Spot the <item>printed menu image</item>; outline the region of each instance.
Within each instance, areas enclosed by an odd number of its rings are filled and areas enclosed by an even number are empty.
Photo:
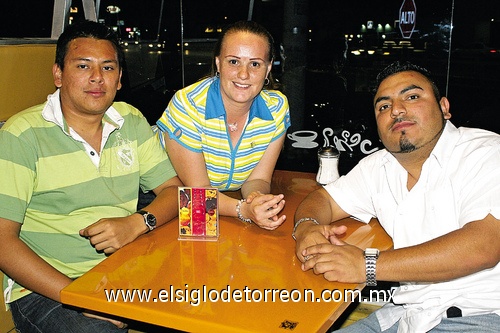
[[[213,188],[205,188],[179,187],[179,240],[217,240],[219,235],[218,210],[218,190]]]

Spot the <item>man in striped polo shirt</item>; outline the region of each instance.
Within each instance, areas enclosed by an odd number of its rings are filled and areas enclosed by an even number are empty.
[[[170,220],[177,214],[177,187],[181,184],[167,156],[143,115],[135,108],[125,103],[113,102],[117,91],[121,86],[123,52],[115,35],[109,27],[93,22],[85,21],[68,27],[58,40],[53,75],[57,91],[49,96],[46,103],[27,109],[10,118],[0,131],[0,254],[0,268],[5,274],[4,295],[11,308],[16,328],[23,332],[122,332],[126,325],[122,322],[81,313],[61,306],[59,292],[73,280],[93,267],[108,255],[145,233]],[[136,214],[139,186],[144,190],[153,190],[157,197],[152,203]]]

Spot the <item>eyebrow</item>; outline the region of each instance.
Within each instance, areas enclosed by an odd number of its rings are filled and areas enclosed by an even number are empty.
[[[89,58],[81,57],[78,58],[70,59],[72,61],[79,61],[92,62],[93,60]],[[100,63],[117,63],[119,62],[115,59],[107,59],[105,60],[104,60]]]
[[[399,93],[399,95],[403,94],[409,91],[414,89],[418,89],[423,91],[423,88],[414,84],[411,85],[402,89]],[[389,100],[389,97],[387,96],[381,96],[376,99],[374,105],[375,106],[380,102],[382,101]]]
[[[253,61],[258,60],[264,62],[265,62],[265,60],[259,57],[254,57],[256,58],[250,58],[249,60]],[[227,55],[223,58],[234,58],[241,59],[241,57],[233,55]]]

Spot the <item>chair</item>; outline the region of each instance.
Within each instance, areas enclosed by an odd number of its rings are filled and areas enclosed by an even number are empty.
[[[14,325],[10,311],[5,311],[3,293],[3,288],[0,294],[0,333],[2,333],[15,332]],[[4,275],[0,270],[0,281],[3,281],[3,277]]]

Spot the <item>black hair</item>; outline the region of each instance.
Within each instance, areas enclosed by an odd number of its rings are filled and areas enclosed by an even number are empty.
[[[117,54],[119,68],[120,67],[121,69],[124,61],[124,53],[119,41],[119,39],[115,32],[109,27],[103,24],[87,20],[82,20],[66,27],[64,31],[60,36],[57,42],[55,62],[63,71],[64,67],[64,61],[68,50],[68,46],[71,41],[78,38],[92,38],[101,40],[107,40],[111,42]]]
[[[376,89],[377,91],[380,85],[383,80],[392,75],[402,72],[408,71],[412,71],[417,72],[424,76],[432,86],[433,92],[438,103],[439,103],[441,99],[441,95],[437,86],[432,77],[432,74],[427,69],[407,61],[403,62],[397,61],[391,64],[385,68],[377,75],[376,80]]]

